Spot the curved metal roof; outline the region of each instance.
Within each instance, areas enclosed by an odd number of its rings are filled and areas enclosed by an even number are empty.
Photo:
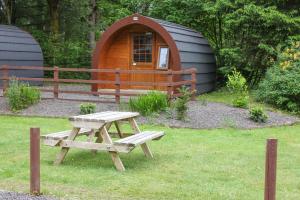
[[[213,51],[210,46],[208,41],[205,39],[201,33],[194,30],[181,25],[162,20],[148,17],[158,23],[167,30],[175,42],[177,46],[178,50],[180,54],[181,62],[182,66],[186,66],[188,65],[196,67],[202,64],[215,64],[215,57]],[[215,71],[215,67],[208,69],[200,71],[202,72],[210,72]]]
[[[197,68],[197,89],[200,93],[210,91],[215,87],[216,73],[216,62],[214,53],[208,42],[201,33],[187,27],[181,25],[166,21],[158,19],[147,17],[161,25],[171,36],[175,42],[180,56],[181,68],[188,68],[193,67]],[[189,77],[183,77],[184,79]]]
[[[28,33],[22,30],[17,27],[8,25],[0,25],[0,66],[4,65],[13,66],[43,66],[43,54],[40,46],[36,40]],[[27,77],[43,77],[43,72],[36,70],[10,70],[10,74],[14,76]]]
[[[4,25],[0,25],[0,65],[33,66],[43,66],[43,56],[42,51],[39,45],[35,39],[28,33],[14,26]]]

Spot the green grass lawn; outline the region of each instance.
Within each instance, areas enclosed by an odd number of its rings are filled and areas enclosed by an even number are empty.
[[[300,199],[300,125],[272,128],[249,130],[225,129],[206,130],[176,129],[148,125],[140,127],[144,130],[162,130],[166,131],[166,136],[159,141],[155,141],[150,144],[155,159],[146,159],[140,148],[135,149],[132,153],[120,155],[127,170],[122,173],[115,171],[110,156],[106,153],[99,153],[95,155],[88,151],[76,150],[72,149],[67,156],[64,163],[54,167],[52,163],[59,148],[53,148],[42,145],[41,152],[41,186],[44,194],[51,195],[66,199],[204,199],[223,200],[230,199],[247,200],[263,199],[264,177],[265,139],[271,137],[279,138],[277,199]],[[0,189],[22,192],[28,192],[29,186],[29,128],[38,126],[45,133],[71,128],[67,119],[33,118],[0,116]]]

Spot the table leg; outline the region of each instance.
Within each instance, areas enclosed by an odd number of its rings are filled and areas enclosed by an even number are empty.
[[[87,139],[88,142],[92,142],[92,141],[95,136],[96,130],[94,129],[93,128],[88,136],[88,141]]]
[[[62,148],[60,152],[57,156],[55,161],[54,162],[55,165],[58,165],[62,163],[64,159],[70,148],[68,147],[62,147]],[[80,130],[80,128],[75,128],[75,126],[72,130],[71,134],[68,136],[68,140],[74,140],[79,132]]]
[[[119,122],[117,121],[115,121],[114,124],[117,130],[118,136],[121,138],[123,138],[123,135],[121,131]]]
[[[153,155],[148,145],[146,144],[148,143],[145,143],[140,145],[146,157],[151,158],[153,158]],[[134,134],[139,133],[141,132],[137,124],[137,123],[134,118],[130,118],[132,119],[129,119],[129,122],[133,131],[134,131]]]
[[[109,152],[111,156],[113,162],[115,166],[118,171],[125,171],[125,168],[117,152]],[[102,136],[104,143],[108,144],[112,144],[113,143],[111,137],[110,137],[106,128],[106,127],[105,125],[100,133],[101,137]]]
[[[103,127],[102,126],[99,130],[99,133],[95,142],[96,143],[102,143],[103,141],[101,134],[101,133],[103,129]],[[112,123],[109,123],[103,126],[107,126],[106,127],[108,130],[110,128]],[[97,152],[97,150],[91,150],[92,153],[96,154]]]
[[[142,144],[140,145],[146,157],[151,158],[153,158],[153,155],[150,149],[149,150],[149,145],[148,147],[147,143]]]

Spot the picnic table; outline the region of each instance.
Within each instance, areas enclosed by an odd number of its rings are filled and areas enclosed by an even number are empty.
[[[53,164],[60,164],[62,163],[70,148],[88,149],[93,152],[102,151],[108,152],[111,156],[113,162],[117,170],[122,171],[126,170],[119,156],[119,153],[129,153],[136,147],[140,145],[146,157],[152,158],[153,156],[147,143],[152,140],[157,140],[164,136],[164,131],[141,131],[135,119],[140,114],[136,112],[120,112],[106,111],[108,112],[103,112],[70,117],[69,120],[73,126],[72,130],[65,131],[43,135],[42,138],[45,145],[61,147],[61,150],[57,156]],[[121,124],[128,122],[132,130],[132,133],[124,133],[121,128]],[[85,135],[87,136],[87,141],[75,141],[76,137],[80,136]],[[116,132],[111,132],[109,131],[113,124],[116,128]],[[118,137],[118,140],[113,140],[112,137]]]

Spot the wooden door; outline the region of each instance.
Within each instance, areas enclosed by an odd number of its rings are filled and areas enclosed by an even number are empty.
[[[155,69],[154,60],[154,53],[153,51],[155,50],[154,45],[154,34],[151,32],[140,32],[136,33],[131,33],[131,50],[130,55],[131,53],[130,68],[132,70],[153,70]],[[131,81],[136,82],[147,82],[152,83],[156,80],[154,74],[144,74],[134,73],[129,77],[131,77]],[[132,85],[131,88],[136,89],[154,89],[154,86],[153,86]]]

